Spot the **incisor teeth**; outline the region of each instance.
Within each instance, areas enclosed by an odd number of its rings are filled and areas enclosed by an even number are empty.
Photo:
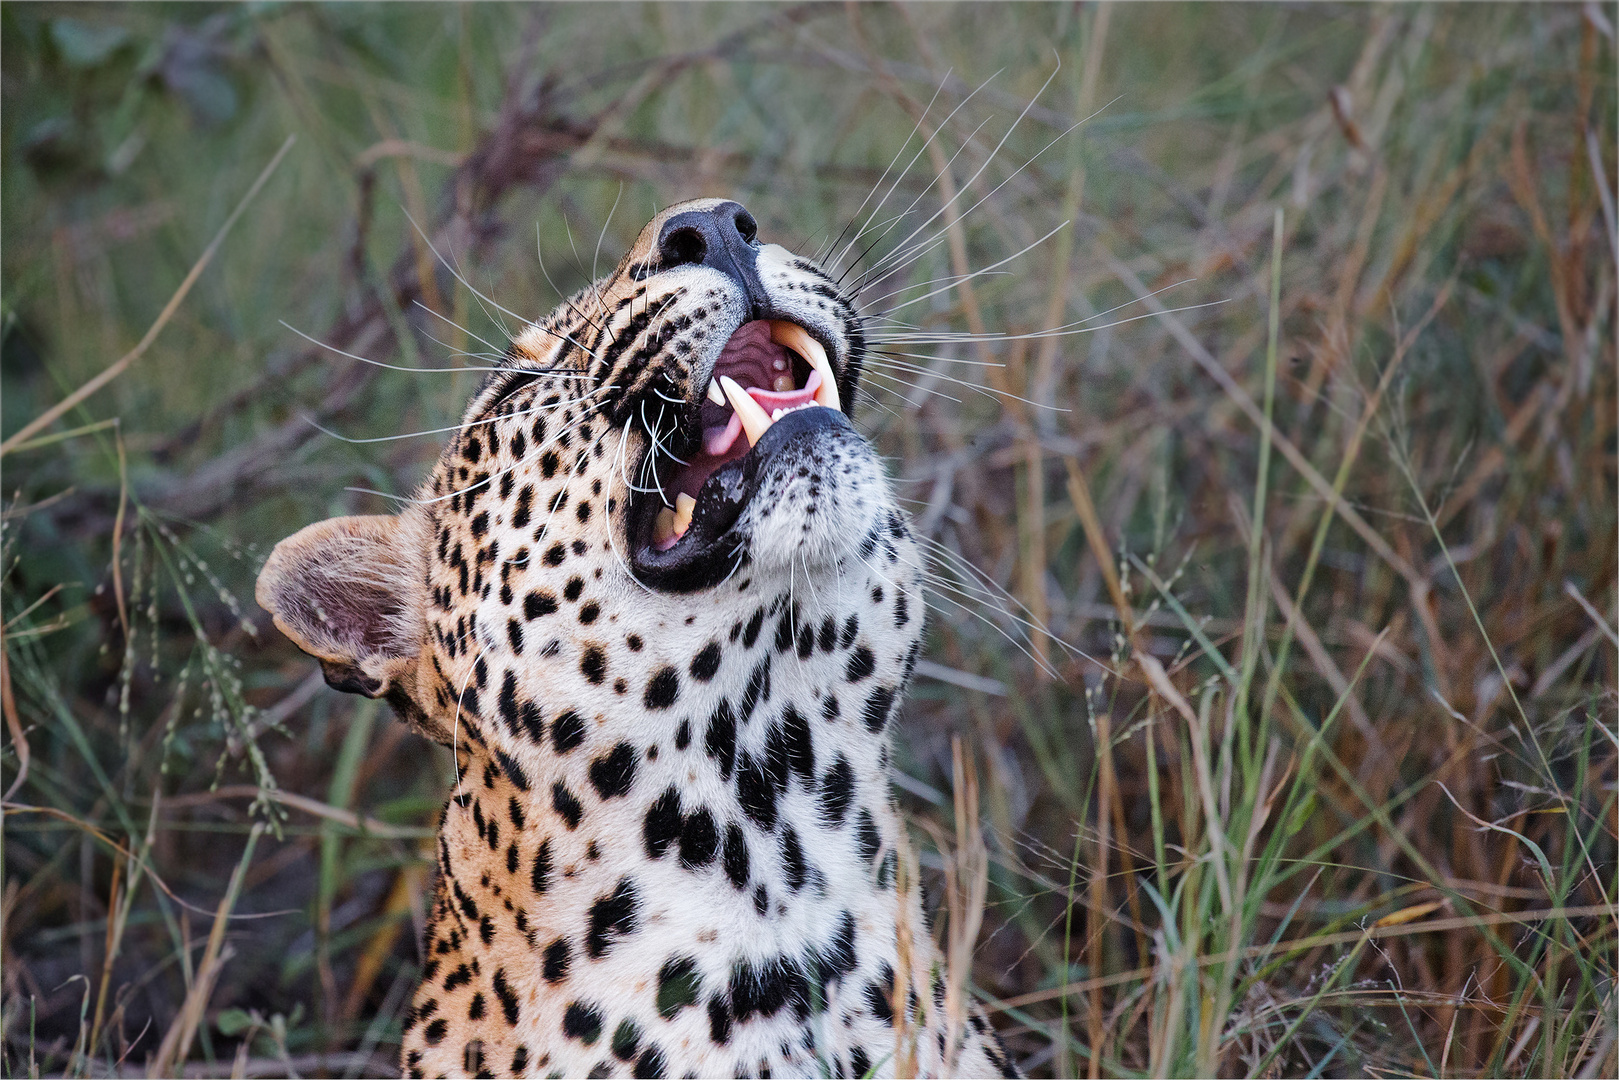
[[[836,385],[836,380],[824,348],[806,330],[794,323],[784,320],[770,320],[771,341],[793,350],[803,357],[816,370],[822,373],[822,381],[814,396],[814,400],[821,405],[841,412],[841,404]]]
[[[706,393],[707,399],[711,402],[722,407],[726,404],[726,400],[720,389],[717,380],[711,379],[708,385]]]
[[[729,376],[720,376],[718,381],[741,424],[750,446],[756,445],[771,423],[770,417],[756,401]]]
[[[673,513],[673,531],[676,536],[681,536],[687,531],[691,524],[695,503],[694,497],[684,493],[677,493],[675,497],[675,507]]]
[[[654,542],[660,548],[665,547],[676,537],[675,520],[675,511],[667,507],[662,507],[655,518],[653,533]]]

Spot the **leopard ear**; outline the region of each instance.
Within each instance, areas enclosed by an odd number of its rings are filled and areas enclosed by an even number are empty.
[[[260,572],[256,587],[257,602],[272,614],[275,625],[298,646],[321,661],[326,680],[333,688],[374,698],[385,696],[394,688],[406,689],[423,647],[425,612],[423,522],[417,512],[397,516],[357,516],[333,518],[307,527],[277,544]]]

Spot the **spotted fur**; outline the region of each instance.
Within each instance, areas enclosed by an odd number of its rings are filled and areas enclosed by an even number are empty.
[[[919,549],[872,447],[832,410],[807,409],[780,419],[730,479],[703,489],[690,543],[665,555],[649,544],[655,472],[692,446],[692,429],[722,345],[749,319],[791,320],[825,346],[845,406],[854,401],[865,345],[859,313],[819,266],[757,238],[738,204],[703,199],[659,213],[616,269],[515,339],[503,369],[477,393],[420,495],[399,516],[332,519],[281,542],[264,567],[257,594],[286,634],[321,660],[332,686],[386,699],[422,734],[453,747],[459,780],[443,812],[421,983],[404,1025],[403,1066],[409,1076],[892,1076],[898,926],[915,928],[906,1008],[922,1074],[1017,1075],[986,1021],[976,1014],[947,1056],[942,962],[926,933],[917,895],[894,886],[899,818],[890,794],[888,738],[920,647]]]

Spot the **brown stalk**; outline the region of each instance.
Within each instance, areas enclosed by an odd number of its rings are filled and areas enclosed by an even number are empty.
[[[201,1023],[220,972],[232,953],[225,948],[225,932],[256,844],[266,827],[263,822],[257,822],[250,831],[243,855],[233,873],[225,894],[219,902],[202,961],[198,967],[180,1011],[166,1033],[148,1068],[148,1077],[152,1079],[175,1075],[175,1065],[185,1060],[196,1032]]]
[[[947,1034],[944,1075],[954,1075],[967,1023],[968,1003],[967,987],[976,943],[982,923],[988,883],[988,854],[979,823],[979,787],[975,761],[965,750],[959,734],[952,737],[953,795],[956,831],[955,853],[946,856],[946,898],[949,916],[945,1004]]]
[[[918,1075],[917,1038],[908,1006],[914,952],[915,930],[911,920],[913,893],[916,887],[916,879],[903,821],[896,834],[895,900],[896,904],[896,969],[891,1002],[895,1040],[895,1080],[908,1080]]]

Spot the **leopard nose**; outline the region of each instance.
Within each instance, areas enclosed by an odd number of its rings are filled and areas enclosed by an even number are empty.
[[[757,223],[746,208],[737,202],[725,200],[700,210],[690,210],[672,215],[663,225],[658,236],[658,253],[664,269],[692,265],[708,267],[726,273],[742,287],[753,307],[757,308],[763,303],[764,293],[757,271]]]
[[[753,217],[741,204],[728,200],[706,209],[687,211],[674,215],[664,223],[659,238],[659,256],[666,267],[692,264],[715,266],[728,255],[734,257],[744,249],[750,250],[757,237],[757,226]]]

